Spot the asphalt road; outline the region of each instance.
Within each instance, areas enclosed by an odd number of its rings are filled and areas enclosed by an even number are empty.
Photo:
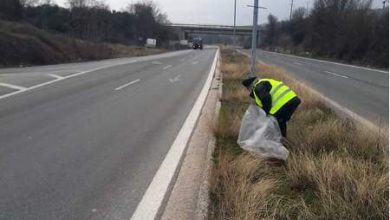
[[[79,63],[28,68],[0,69],[0,219],[35,219],[40,220],[67,219],[129,219],[134,211],[197,98],[210,70],[216,50],[211,48],[200,51],[189,50],[144,57],[108,60],[97,62]]]
[[[327,97],[370,121],[375,124],[388,125],[389,117],[389,73],[385,71],[359,67],[324,61],[304,58],[300,57],[258,50],[257,55],[258,60],[270,64],[284,68],[296,78],[306,83]]]

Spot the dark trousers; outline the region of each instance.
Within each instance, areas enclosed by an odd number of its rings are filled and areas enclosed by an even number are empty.
[[[297,97],[295,97],[288,102],[277,112],[273,115],[277,120],[283,137],[286,137],[287,133],[287,129],[286,125],[287,121],[289,121],[292,115],[301,102],[301,100]]]

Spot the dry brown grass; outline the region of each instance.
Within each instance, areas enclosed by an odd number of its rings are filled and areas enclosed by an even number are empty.
[[[210,193],[212,203],[209,219],[388,219],[388,130],[375,131],[355,125],[353,121],[341,119],[322,103],[321,99],[310,93],[306,87],[287,75],[285,71],[272,66],[260,65],[259,69],[262,77],[270,77],[282,80],[295,90],[304,101],[297,111],[288,126],[289,145],[290,155],[286,165],[278,167],[270,165],[264,161],[257,159],[242,151],[236,143],[241,118],[247,106],[248,100],[248,94],[235,95],[234,92],[241,93],[240,83],[242,75],[232,72],[232,77],[228,76],[229,72],[223,72],[224,83],[222,103],[219,124],[216,128],[217,145],[214,155],[215,165],[212,172]],[[227,50],[222,50],[222,61],[228,64],[226,69],[236,71],[245,69],[234,63],[247,59],[243,56],[234,54]]]
[[[241,86],[240,82],[246,75],[249,70],[248,66],[249,62],[245,57],[241,56],[237,56],[237,53],[226,53],[226,49],[222,54],[223,61],[221,65],[221,71],[223,74],[223,80],[224,84],[223,88],[222,101],[231,102],[247,102],[246,98],[248,95],[248,91],[242,86]]]
[[[112,51],[112,57],[114,58],[123,57],[127,57],[144,56],[149,55],[162,53],[168,51],[165,49],[155,48],[135,47],[127,46],[119,44],[109,44],[109,46]]]

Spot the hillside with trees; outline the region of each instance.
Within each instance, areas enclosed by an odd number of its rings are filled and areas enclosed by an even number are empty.
[[[0,0],[0,66],[17,65],[48,64],[63,62],[100,59],[128,55],[140,55],[158,52],[162,50],[150,50],[142,52],[142,48],[147,38],[157,39],[157,47],[167,47],[170,40],[177,38],[168,27],[163,24],[168,23],[167,16],[159,10],[153,2],[140,2],[128,5],[127,9],[120,11],[110,10],[108,6],[99,0],[68,0],[66,8],[54,4],[49,0]]]
[[[294,11],[289,21],[279,21],[276,17],[271,14],[268,18],[268,22],[265,26],[261,38],[261,47],[268,50],[274,51],[285,52],[294,54],[340,60],[350,63],[362,64],[372,66],[384,68],[388,68],[389,64],[389,11],[388,7],[381,9],[372,9],[370,0],[316,0],[312,9],[308,11],[304,8],[299,8]]]

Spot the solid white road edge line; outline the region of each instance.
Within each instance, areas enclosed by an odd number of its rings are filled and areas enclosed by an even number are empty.
[[[165,70],[172,67],[172,65],[168,65],[164,67],[163,66],[163,70]]]
[[[286,54],[279,53],[267,51],[261,50],[261,51],[269,53],[273,53],[275,54],[287,56],[301,59],[315,61],[325,63],[329,63],[342,66],[350,67],[359,69],[363,69],[365,70],[379,72],[389,74],[389,72],[384,71],[376,69],[372,69],[370,68],[357,66],[346,64],[340,63],[329,61],[320,60],[316,59],[309,58],[297,56]]]
[[[212,66],[207,79],[191,111],[185,121],[175,140],[171,146],[169,151],[163,161],[149,186],[138,205],[130,220],[154,220],[162,203],[177,169],[195,125],[200,114],[208,93],[216,67],[217,60],[219,55],[219,48],[217,51]]]
[[[137,80],[134,80],[128,83],[123,85],[116,88],[114,89],[117,91],[122,89],[126,87],[131,85],[140,81],[140,79],[135,79]]]
[[[346,76],[335,73],[328,71],[323,71],[326,73],[336,76],[344,78],[348,78],[350,77]]]
[[[134,63],[138,61],[137,60],[133,60],[128,62],[120,63],[109,65],[107,65],[92,69],[84,71],[70,75],[66,76],[61,79],[57,79],[43,83],[35,85],[31,87],[26,88],[23,90],[21,90],[5,94],[5,95],[0,96],[0,100],[15,95],[32,90],[40,87],[44,86],[60,81],[77,76],[92,72],[103,69],[111,67],[116,66]]]
[[[11,84],[5,83],[0,82],[0,86],[7,87],[13,89],[20,90],[17,92],[22,91],[24,91],[28,88],[20,86]]]

